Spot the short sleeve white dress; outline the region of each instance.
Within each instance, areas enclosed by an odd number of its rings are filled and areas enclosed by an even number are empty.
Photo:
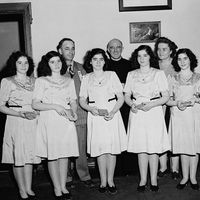
[[[40,158],[36,156],[36,131],[37,119],[30,120],[15,116],[7,115],[4,134],[3,143],[2,163],[14,164],[16,166],[23,166],[26,164],[33,164],[40,163]],[[11,109],[18,111],[27,111],[34,112],[31,106],[34,86],[35,80],[34,78],[28,78],[28,81],[24,84],[17,82],[14,76],[12,77],[5,78],[1,80],[0,97],[0,105],[5,105],[7,102]]]
[[[67,157],[75,157],[79,156],[78,148],[77,135],[75,123],[62,116],[59,115],[56,111],[52,110],[46,111],[40,111],[40,115],[38,120],[37,133],[37,139],[36,137],[37,145],[37,155],[44,158],[48,158],[48,160],[52,160]],[[41,101],[45,103],[56,104],[63,105],[66,109],[70,109],[70,104],[69,106],[70,101],[75,100],[76,96],[74,82],[71,78],[63,77],[63,79],[58,82],[54,82],[51,77],[41,77],[37,79],[36,78],[34,94],[33,98]]]
[[[171,118],[169,132],[170,137],[171,135],[172,149],[173,154],[180,154],[195,155],[200,152],[200,105],[197,103],[194,104],[196,105],[187,107],[184,111],[179,110],[177,106],[173,106],[171,109]],[[181,79],[180,74],[175,75],[171,80],[170,85],[170,92],[174,99],[178,101],[189,101],[194,98],[194,94],[200,93],[200,74],[194,73],[189,80],[185,81]]]
[[[146,112],[138,110],[137,114],[130,111],[128,127],[128,147],[127,151],[135,153],[162,153],[168,151],[170,148],[169,137],[167,133],[164,117],[162,106],[158,106],[153,108]],[[164,71],[152,68],[151,68],[150,72],[144,77],[141,73],[139,69],[129,72],[127,78],[124,90],[125,93],[129,93],[131,95],[135,98],[135,105],[139,104],[143,102],[148,102],[160,96],[160,93],[168,90],[168,84],[167,79],[164,73]]]
[[[127,149],[127,142],[126,133],[122,119],[120,111],[118,111],[114,116],[112,120],[107,121],[101,116],[94,116],[89,111],[87,122],[88,131],[87,140],[87,151],[92,157],[96,157],[106,153],[115,154],[119,154]],[[79,97],[89,98],[89,103],[91,106],[95,106],[100,109],[107,109],[109,113],[113,108],[116,103],[115,93],[116,94],[123,91],[123,89],[119,79],[115,72],[105,71],[103,79],[99,83],[99,81],[95,79],[94,73],[91,73],[84,76],[82,80]]]

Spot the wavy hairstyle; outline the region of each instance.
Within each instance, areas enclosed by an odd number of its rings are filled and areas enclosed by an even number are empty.
[[[93,72],[93,68],[90,62],[91,62],[92,59],[95,55],[100,54],[103,56],[105,63],[103,68],[104,72],[107,68],[108,58],[105,51],[103,49],[99,48],[95,48],[90,51],[88,51],[85,57],[85,61],[83,66],[87,73]]]
[[[180,70],[181,72],[181,69],[178,64],[178,56],[181,54],[186,54],[188,57],[190,61],[190,70],[193,72],[196,67],[197,67],[198,63],[197,57],[196,56],[190,49],[186,48],[181,48],[183,49],[179,49],[176,54],[174,58],[173,59],[172,63],[174,67],[175,71],[179,72]]]
[[[172,41],[169,39],[165,37],[159,37],[156,41],[155,45],[154,52],[157,58],[159,59],[157,52],[158,51],[158,47],[159,43],[164,43],[168,44],[169,48],[172,52],[171,51],[170,57],[173,58],[175,56],[177,48],[178,48],[176,44]]]
[[[16,64],[17,60],[21,57],[26,57],[28,61],[29,67],[27,72],[27,76],[31,76],[34,70],[34,63],[32,58],[30,57],[25,53],[20,51],[15,51],[17,52],[13,52],[9,57],[6,63],[1,72],[1,78],[12,76],[16,75]]]
[[[131,56],[130,61],[131,59],[133,69],[138,69],[140,68],[140,64],[138,62],[138,52],[142,50],[145,50],[146,52],[150,57],[150,65],[151,67],[159,69],[158,60],[155,56],[150,46],[146,45],[141,45],[136,49],[135,49]]]
[[[51,76],[52,72],[49,66],[49,60],[53,57],[59,57],[62,63],[62,67],[60,73],[62,75],[66,73],[67,67],[62,57],[58,52],[54,51],[49,51],[47,54],[42,56],[41,60],[38,65],[37,72],[38,77],[45,76]]]
[[[66,41],[70,41],[74,43],[75,46],[75,42],[70,38],[64,38],[60,40],[56,48],[58,52],[59,50],[62,46],[62,44]]]

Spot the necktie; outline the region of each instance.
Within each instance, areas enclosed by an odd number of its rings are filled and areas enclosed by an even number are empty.
[[[71,77],[72,79],[74,75],[74,72],[72,68],[72,65],[69,65],[68,68],[69,73]]]

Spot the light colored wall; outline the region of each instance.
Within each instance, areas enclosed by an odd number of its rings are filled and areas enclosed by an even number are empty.
[[[88,49],[99,47],[105,49],[108,41],[113,38],[118,38],[122,40],[124,44],[123,57],[129,58],[134,49],[141,44],[129,44],[129,22],[161,21],[161,35],[166,36],[175,41],[180,48],[185,47],[190,48],[197,56],[199,59],[200,49],[199,40],[200,32],[200,28],[199,24],[200,14],[199,10],[200,6],[200,0],[173,0],[173,10],[145,11],[119,12],[118,4],[118,0],[29,0],[32,4],[32,12],[33,22],[31,26],[32,32],[33,57],[36,63],[40,60],[41,56],[47,52],[47,51],[55,49],[56,46],[59,40],[64,37],[71,37],[76,43],[76,60],[82,63],[82,59]],[[11,0],[0,0],[1,3],[16,2]],[[19,0],[17,2],[24,2],[28,0]],[[149,45],[153,47],[153,43],[148,43]]]

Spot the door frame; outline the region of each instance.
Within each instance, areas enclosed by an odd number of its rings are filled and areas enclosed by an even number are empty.
[[[32,14],[31,9],[31,2],[24,2],[20,3],[0,3],[0,16],[11,15],[19,15],[22,17],[23,23],[23,29],[24,43],[25,53],[26,53],[30,56],[32,56],[32,51],[31,34]]]

